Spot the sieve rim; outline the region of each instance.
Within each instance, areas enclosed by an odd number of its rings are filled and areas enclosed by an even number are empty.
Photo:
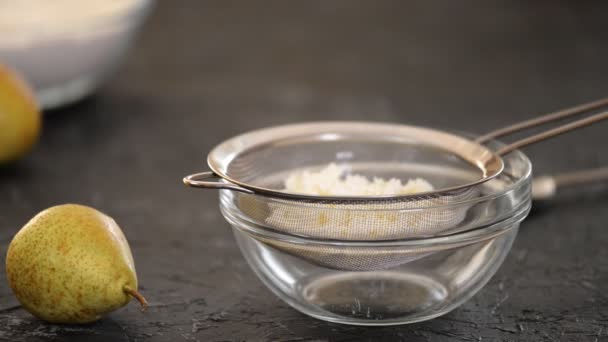
[[[504,170],[504,160],[495,151],[464,136],[445,131],[427,127],[384,122],[350,121],[314,121],[292,124],[275,126],[249,131],[230,138],[215,146],[209,153],[207,157],[207,163],[213,174],[222,179],[227,186],[236,191],[241,187],[242,191],[274,198],[283,198],[295,200],[305,200],[311,202],[345,201],[354,202],[380,202],[394,200],[402,201],[426,199],[458,193],[488,181],[500,175]],[[254,147],[244,147],[252,144],[256,146],[274,141],[271,137],[278,135],[282,138],[299,139],[298,132],[303,136],[306,131],[308,137],[317,137],[321,140],[336,140],[347,137],[349,133],[338,133],[360,130],[369,130],[371,127],[387,131],[401,130],[414,132],[427,139],[427,143],[434,138],[441,138],[444,144],[435,143],[430,146],[439,147],[450,152],[463,159],[482,173],[480,178],[474,181],[431,191],[402,195],[342,196],[328,196],[294,193],[255,185],[235,179],[227,171],[230,164],[238,154]],[[457,153],[453,147],[454,142],[467,153]],[[327,128],[329,125],[333,130],[310,133],[311,130]],[[388,141],[392,138],[382,137],[373,141]],[[392,139],[399,139],[396,134]],[[219,184],[214,188],[222,188]],[[471,160],[473,156],[478,158]]]

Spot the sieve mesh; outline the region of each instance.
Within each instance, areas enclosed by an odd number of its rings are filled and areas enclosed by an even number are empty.
[[[438,196],[425,199],[378,201],[366,202],[332,201],[321,203],[280,199],[269,202],[262,197],[250,196],[240,196],[238,206],[241,211],[253,219],[283,232],[309,237],[325,239],[362,241],[375,240],[391,240],[404,238],[429,236],[443,233],[456,226],[465,218],[467,207],[447,209],[421,210],[430,207],[444,207],[456,202],[466,201],[477,196],[476,188],[468,188],[455,194]]]
[[[316,203],[281,199],[268,201],[263,197],[252,195],[237,195],[236,202],[238,208],[247,219],[255,221],[280,232],[314,238],[332,240],[364,241],[377,240],[393,240],[434,235],[445,233],[458,227],[467,214],[468,206],[461,206],[449,209],[440,209],[451,204],[472,199],[477,196],[477,192],[473,187],[456,194],[418,200],[373,202],[340,202]],[[290,254],[295,255],[324,266],[336,269],[360,271],[389,268],[423,257],[429,253],[423,249],[412,249],[380,250],[370,247],[349,248],[313,245],[301,245],[267,239],[260,239],[265,243]],[[436,208],[428,210],[423,208]]]

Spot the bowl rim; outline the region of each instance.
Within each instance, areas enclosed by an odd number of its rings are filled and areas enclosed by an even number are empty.
[[[92,33],[90,36],[101,34],[125,31],[129,27],[138,27],[152,10],[156,0],[135,0],[131,6],[120,13],[112,16],[103,16],[77,26],[78,34],[76,37],[80,37],[80,32],[88,30],[99,29],[99,32]],[[6,44],[1,50],[11,51],[37,44],[40,42],[47,42],[54,39],[63,39],[67,36],[73,36],[75,30],[73,27],[67,28],[62,28],[46,31],[42,35],[40,30],[26,31],[19,32],[19,39],[23,41],[24,37],[29,39],[27,44],[20,43],[16,44]],[[125,22],[125,18],[131,19]],[[66,37],[74,40],[74,37]]]

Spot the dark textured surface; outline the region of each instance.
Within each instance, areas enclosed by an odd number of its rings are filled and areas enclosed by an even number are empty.
[[[186,189],[179,181],[186,173],[201,170],[205,153],[215,144],[239,132],[270,125],[317,119],[359,119],[398,122],[480,132],[544,112],[608,95],[608,2],[542,1],[474,1],[310,1],[242,2],[161,1],[121,71],[92,99],[48,115],[42,140],[36,150],[22,161],[0,172],[0,340],[21,341],[348,341],[352,340],[461,341],[608,341],[608,186],[598,186],[561,193],[558,200],[538,206],[524,225],[510,255],[491,282],[470,301],[444,317],[414,325],[386,328],[361,328],[336,325],[314,320],[294,311],[267,291],[245,264],[217,207],[216,193]],[[18,308],[6,282],[3,265],[5,250],[15,232],[40,209],[67,201],[89,204],[115,217],[130,240],[143,290],[152,308],[143,315],[134,303],[91,326],[71,327],[44,324]],[[538,173],[608,164],[605,124],[527,149]]]

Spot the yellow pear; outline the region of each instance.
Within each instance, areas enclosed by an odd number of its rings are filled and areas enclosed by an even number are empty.
[[[29,151],[38,139],[40,133],[41,123],[41,114],[32,92],[22,80],[12,71],[0,64],[0,164],[14,160],[22,156]]]
[[[132,255],[127,241],[120,228],[112,218],[90,207],[72,204],[64,204],[44,210],[31,219],[15,236],[9,245],[6,261],[6,270],[9,283],[15,295],[25,309],[34,315],[49,322],[78,324],[96,321],[105,314],[125,305],[134,297],[146,308],[148,303],[137,291],[138,283]]]

